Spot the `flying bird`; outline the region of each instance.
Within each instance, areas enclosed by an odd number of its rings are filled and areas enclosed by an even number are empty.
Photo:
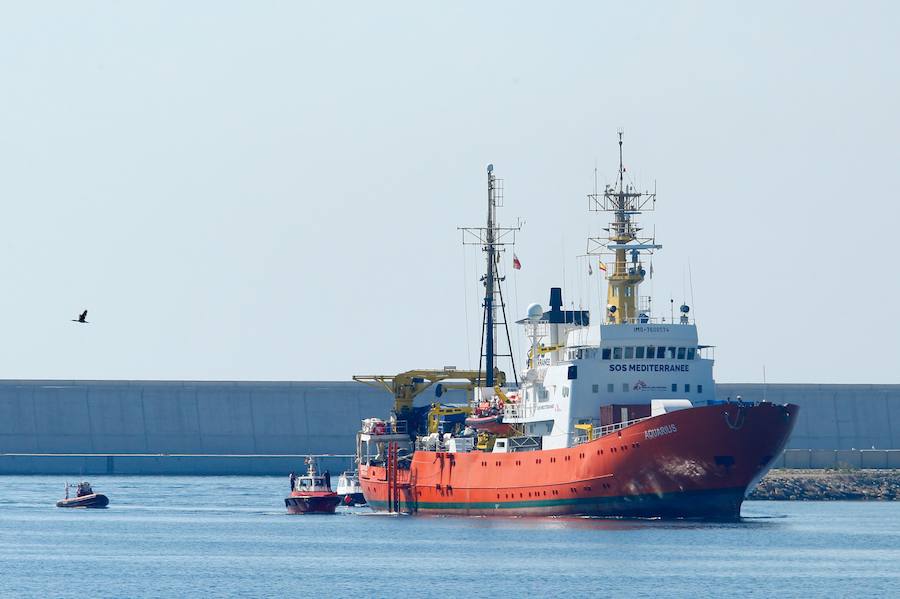
[[[73,322],[83,323],[85,324],[90,322],[86,320],[86,319],[88,312],[87,310],[84,310],[79,316],[77,319],[72,319]]]

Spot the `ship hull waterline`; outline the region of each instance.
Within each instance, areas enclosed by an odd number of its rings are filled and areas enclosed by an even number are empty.
[[[795,424],[798,410],[796,405],[725,403],[676,411],[644,420],[603,437],[568,448],[508,453],[415,451],[409,469],[399,469],[392,488],[388,483],[388,471],[380,466],[362,464],[359,469],[361,486],[370,507],[378,512],[398,508],[405,513],[483,516],[571,516],[739,519],[742,502],[779,456]]]
[[[340,497],[342,497],[341,504],[342,505],[350,507],[353,506],[361,506],[366,504],[366,500],[362,492],[355,492],[351,493],[339,494]]]
[[[334,514],[337,506],[341,503],[341,497],[333,493],[324,495],[309,495],[293,494],[285,499],[285,506],[289,514],[297,515],[304,514]]]

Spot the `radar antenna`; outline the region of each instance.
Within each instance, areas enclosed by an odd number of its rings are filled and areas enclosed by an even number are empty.
[[[646,322],[649,318],[649,301],[646,312],[639,309],[637,291],[646,274],[642,258],[643,254],[650,255],[663,246],[655,243],[655,236],[649,237],[641,234],[642,228],[638,226],[634,217],[645,211],[651,211],[655,208],[656,190],[640,192],[633,184],[625,182],[626,169],[623,157],[623,129],[618,129],[619,162],[616,185],[606,185],[601,195],[595,191],[589,197],[591,211],[613,212],[613,220],[604,230],[608,234],[603,237],[592,237],[588,239],[587,254],[612,257],[611,269],[607,268],[605,260],[602,267],[607,273],[608,288],[607,293],[606,322],[610,324],[623,323]]]

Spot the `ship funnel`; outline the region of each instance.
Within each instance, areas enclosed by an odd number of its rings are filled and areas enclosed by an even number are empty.
[[[550,288],[550,305],[551,311],[558,311],[562,306],[562,299],[561,288],[557,287]]]

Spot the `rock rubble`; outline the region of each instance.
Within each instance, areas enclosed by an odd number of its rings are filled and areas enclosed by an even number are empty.
[[[900,500],[900,470],[806,470],[780,469],[770,471],[761,481],[755,490],[749,495],[748,499],[761,500],[867,500],[881,501]]]

